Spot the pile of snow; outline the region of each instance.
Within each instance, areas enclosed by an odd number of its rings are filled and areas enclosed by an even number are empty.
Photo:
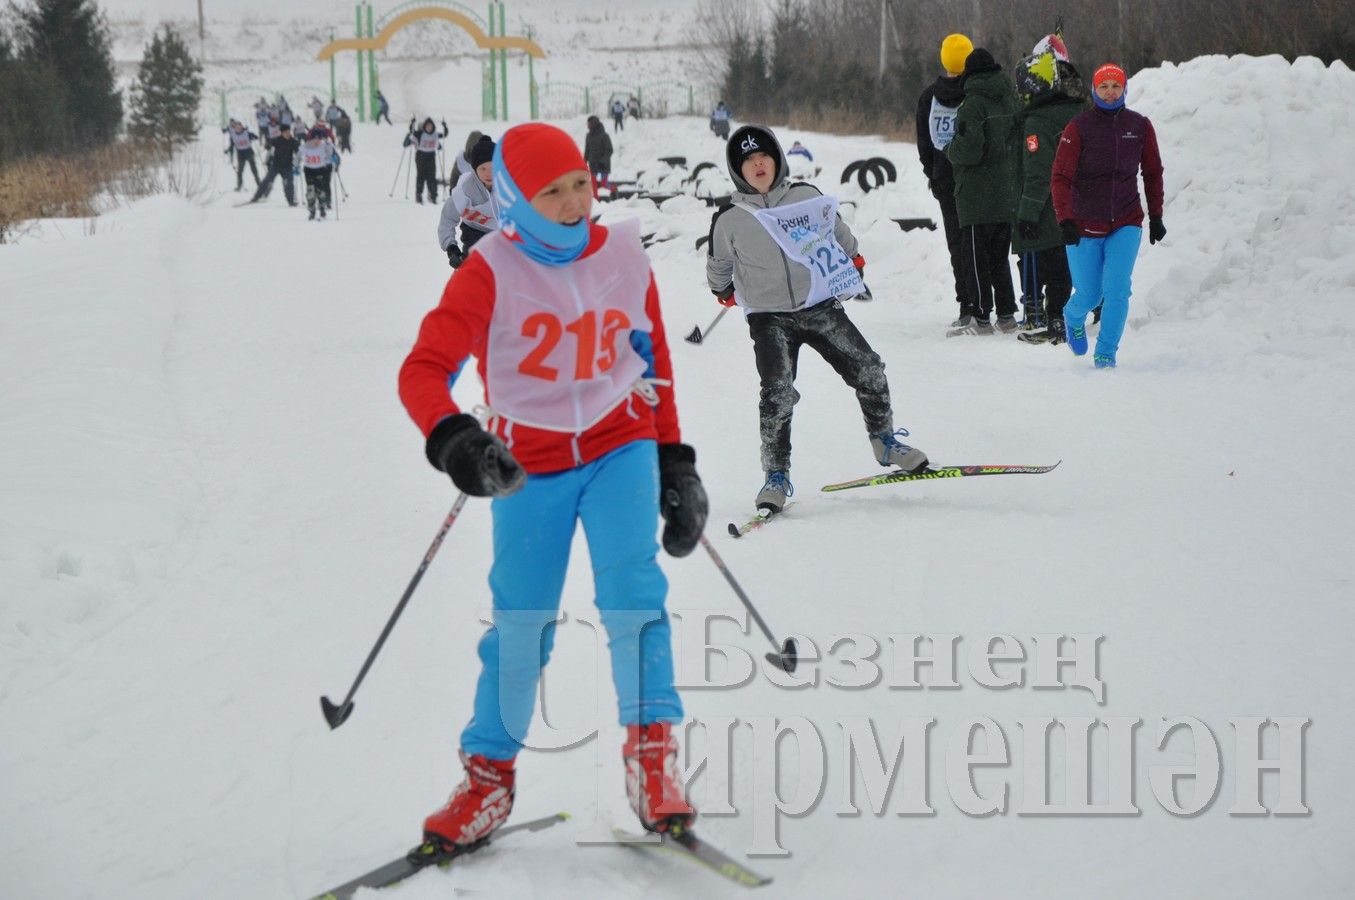
[[[785,690],[761,674],[740,688],[685,691],[689,716],[711,727],[734,716],[729,769],[713,764],[697,783],[698,805],[716,811],[727,793],[739,815],[706,817],[702,833],[736,855],[767,842],[770,716],[818,729],[825,747],[818,776],[812,744],[784,741],[781,796],[810,810],[779,821],[785,856],[750,860],[790,895],[870,894],[1060,896],[1335,895],[1349,890],[1355,792],[1347,775],[1355,693],[1346,674],[1351,629],[1350,472],[1355,365],[1345,313],[1355,301],[1355,176],[1342,155],[1355,145],[1355,78],[1343,64],[1210,57],[1135,75],[1130,104],[1155,120],[1167,170],[1166,242],[1143,248],[1119,370],[1099,373],[1061,348],[1027,347],[1007,337],[944,340],[955,306],[942,234],[899,230],[891,219],[936,215],[910,144],[779,130],[810,147],[861,240],[876,301],[848,311],[887,362],[897,419],[937,463],[1064,463],[1051,475],[921,483],[827,495],[817,486],[873,471],[853,395],[813,353],[802,353],[795,430],[796,507],[782,520],[737,543],[722,536],[725,522],[744,517],[761,482],[752,348],[733,314],[698,348],[678,337],[715,316],[696,244],[712,212],[695,197],[604,204],[603,222],[634,216],[663,240],[649,251],[663,297],[684,427],[711,496],[711,538],[773,628],[828,652],[817,685]],[[162,196],[84,223],[45,221],[38,236],[0,248],[0,696],[0,895],[8,897],[306,897],[402,852],[459,777],[455,739],[468,713],[491,541],[487,504],[467,506],[359,695],[353,719],[331,734],[315,700],[344,691],[454,498],[446,478],[431,470],[395,394],[395,373],[449,273],[434,240],[437,210],[401,199],[399,128],[359,126],[341,174],[350,197],[336,221],[313,225],[280,201],[234,210],[233,175],[222,164],[206,206]],[[743,895],[680,862],[575,842],[629,821],[605,664],[591,629],[562,625],[546,688],[554,727],[600,727],[598,739],[564,752],[523,754],[515,817],[571,810],[574,824],[492,847],[463,867],[421,875],[399,891],[412,900],[465,890],[506,897]],[[1018,816],[1038,802],[1018,718],[1135,717],[1134,815],[1109,819]],[[912,717],[930,718],[928,816],[895,816],[920,802],[901,771],[885,814],[849,816],[843,727],[869,717],[887,754]],[[1306,718],[1304,817],[1234,818],[1235,797],[1253,797],[1232,717]],[[1160,717],[1195,716],[1216,737],[1224,775],[1217,802],[1193,819],[1167,813],[1149,767],[1192,762],[1185,735],[1157,751]],[[698,119],[635,122],[615,138],[618,176],[674,155],[722,164],[722,146]],[[1099,634],[1104,704],[1082,690],[1035,690],[1037,634]],[[976,819],[957,800],[955,739],[978,716],[1004,729],[1008,762],[972,771],[980,795],[1007,798],[1004,814]],[[702,554],[665,562],[675,613],[741,612],[720,574]],[[943,666],[918,669],[923,683],[942,682],[945,635],[958,634],[957,689],[900,690],[899,635],[936,636]],[[970,662],[999,633],[1019,642],[1029,661],[994,665],[1023,682],[1005,691],[981,687]],[[899,181],[868,194],[836,180],[846,163],[873,155],[895,161]],[[591,578],[581,538],[563,600],[570,617],[591,617]],[[460,70],[424,63],[389,64],[392,103],[406,105],[399,66],[416,67],[415,88]],[[761,636],[715,621],[711,638],[759,657]],[[708,658],[691,634],[676,651],[688,682]],[[1104,739],[1098,739],[1091,779],[1095,803],[1108,800]],[[866,655],[877,640],[882,679],[872,686],[848,657]],[[1070,769],[1057,754],[1048,763],[1054,802]],[[1277,809],[1283,779],[1266,774],[1263,801]],[[456,118],[452,142],[484,122]],[[478,386],[462,378],[456,395],[474,403]],[[583,118],[560,123],[583,139]]]

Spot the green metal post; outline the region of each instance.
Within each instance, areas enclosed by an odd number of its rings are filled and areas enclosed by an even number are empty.
[[[637,113],[643,110],[643,93],[642,88],[638,87],[636,89],[637,109]]]
[[[378,108],[377,94],[378,90],[378,73],[374,50],[368,50],[368,88],[369,94],[368,98],[369,108],[374,110]],[[372,5],[368,3],[366,9],[367,38],[374,38]]]
[[[694,99],[694,90],[693,86],[689,84],[688,89],[688,106],[687,113],[689,116],[695,114]]]
[[[507,49],[500,50],[500,74],[502,98],[502,109],[504,122],[509,119],[508,88],[507,57]],[[499,0],[498,4],[499,14],[499,37],[506,36],[505,7],[503,1]]]
[[[498,51],[491,49],[490,53],[488,86],[490,94],[489,116],[490,120],[498,120],[498,86],[497,81],[498,65]],[[488,7],[488,13],[489,33],[491,38],[496,36],[496,18],[494,14],[494,0],[489,0]]]
[[[527,57],[529,81],[529,115],[532,120],[538,119],[538,107],[537,86],[534,77],[534,57],[528,52]],[[532,36],[532,31],[529,27],[526,34],[530,39]]]
[[[584,115],[592,114],[590,94],[590,90],[588,86],[584,86]]]
[[[359,50],[356,54],[357,58],[357,109],[358,119],[361,123],[366,121],[365,84],[363,51]],[[363,38],[361,3],[355,5],[355,14],[356,18],[355,37]]]
[[[337,90],[336,59],[332,54],[330,60],[330,102],[334,104],[337,100]],[[334,31],[331,27],[330,34],[330,41],[334,41],[335,35]]]
[[[220,102],[220,108],[221,126],[224,130],[228,125],[228,113],[226,92],[223,90],[218,90]]]

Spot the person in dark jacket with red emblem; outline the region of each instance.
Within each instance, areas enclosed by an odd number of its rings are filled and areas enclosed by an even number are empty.
[[[1132,273],[1142,236],[1143,211],[1137,183],[1141,171],[1147,200],[1150,244],[1155,244],[1167,235],[1163,220],[1163,168],[1153,125],[1146,117],[1125,108],[1126,74],[1120,66],[1108,62],[1093,74],[1093,107],[1072,120],[1061,135],[1051,178],[1051,195],[1064,238],[1075,291],[1064,310],[1068,344],[1076,356],[1086,355],[1088,348],[1085,326],[1086,315],[1101,301],[1103,309],[1094,358],[1096,368],[1113,368],[1128,312]]]

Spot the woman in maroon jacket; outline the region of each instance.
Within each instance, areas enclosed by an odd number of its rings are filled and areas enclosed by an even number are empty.
[[[1074,118],[1064,130],[1056,154],[1051,181],[1052,201],[1063,233],[1075,292],[1064,309],[1069,348],[1079,357],[1088,351],[1085,323],[1087,314],[1101,301],[1103,309],[1094,358],[1096,368],[1115,367],[1116,355],[1127,318],[1133,268],[1141,241],[1144,214],[1138,190],[1138,177],[1141,170],[1147,197],[1150,245],[1163,239],[1163,169],[1153,126],[1147,118],[1124,107],[1126,78],[1123,68],[1109,63],[1098,68],[1093,77],[1094,107]]]

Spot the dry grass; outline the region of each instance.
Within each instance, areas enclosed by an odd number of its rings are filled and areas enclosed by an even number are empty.
[[[206,164],[193,148],[172,153],[162,146],[124,140],[99,149],[56,157],[34,157],[0,168],[0,243],[11,242],[26,232],[34,220],[49,218],[83,218],[89,220],[88,231],[93,231],[93,218],[124,203],[155,194],[173,192],[194,200],[203,197],[209,185]]]
[[[863,113],[829,109],[812,112],[794,112],[789,117],[788,126],[792,129],[839,135],[878,135],[889,141],[914,143],[916,138],[915,127],[911,121],[901,125],[881,122],[880,118]]]

